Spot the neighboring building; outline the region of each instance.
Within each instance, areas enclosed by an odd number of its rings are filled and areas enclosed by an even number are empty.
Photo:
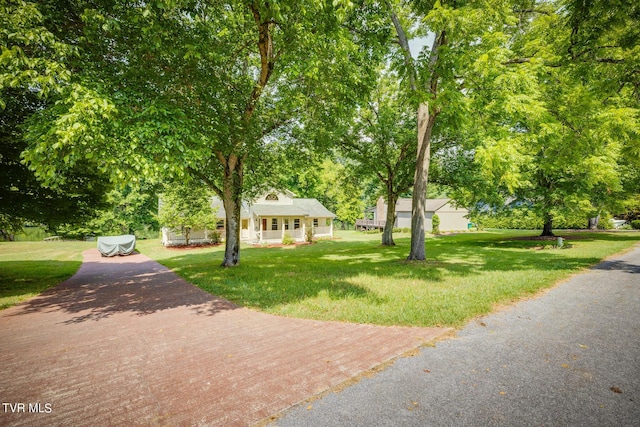
[[[469,213],[467,209],[454,207],[450,199],[427,199],[425,213],[426,222],[425,227],[427,231],[432,231],[432,218],[436,213],[440,219],[440,231],[467,230],[469,222],[468,217]],[[400,198],[396,204],[395,214],[395,218],[394,228],[411,228],[412,204],[412,198]],[[379,197],[376,206],[367,210],[367,212],[373,212],[373,220],[358,220],[355,226],[380,228],[384,227],[387,213],[387,205],[383,197]]]
[[[314,237],[333,237],[333,219],[335,215],[328,210],[316,199],[297,198],[291,191],[280,192],[272,191],[259,197],[251,203],[243,203],[241,210],[240,227],[240,238],[242,242],[259,243],[281,243],[286,232],[296,241],[305,241],[307,230],[311,230]],[[222,201],[215,196],[212,200],[212,206],[216,211],[218,219],[217,231],[224,239],[225,231],[225,212]],[[162,230],[164,246],[170,245],[185,244],[184,236],[177,230],[170,230],[166,227]],[[191,231],[190,242],[197,243],[208,241],[211,231]]]

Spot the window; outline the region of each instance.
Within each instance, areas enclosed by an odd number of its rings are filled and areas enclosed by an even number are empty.
[[[278,201],[279,199],[277,195],[273,193],[269,194],[265,197],[266,202],[267,201]]]
[[[300,227],[300,220],[301,219],[297,218],[295,219],[294,220],[294,229],[299,229]]]
[[[277,218],[272,218],[272,222],[271,227],[273,231],[278,230],[278,222]]]
[[[319,219],[315,218],[313,220],[313,227],[318,227],[318,220]]]
[[[282,220],[284,221],[284,228],[285,230],[289,230],[289,220],[287,219]]]
[[[219,220],[216,225],[216,229],[221,230],[219,229],[224,229],[224,220]]]

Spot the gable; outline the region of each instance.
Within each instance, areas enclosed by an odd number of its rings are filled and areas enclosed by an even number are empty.
[[[261,205],[265,204],[270,205],[291,205],[293,204],[292,200],[295,198],[295,194],[288,190],[280,191],[275,190],[271,190],[263,194],[254,200],[253,205]]]

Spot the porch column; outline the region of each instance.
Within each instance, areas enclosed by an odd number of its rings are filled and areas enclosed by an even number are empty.
[[[333,219],[330,219],[330,236],[333,237]]]
[[[263,222],[261,217],[259,216],[258,215],[258,220],[260,228],[260,234],[259,243],[262,243],[263,239],[263,230],[262,226]]]

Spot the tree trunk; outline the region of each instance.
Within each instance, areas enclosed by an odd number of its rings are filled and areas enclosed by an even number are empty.
[[[226,222],[225,239],[225,253],[222,265],[224,267],[230,267],[238,265],[240,256],[240,223],[242,199],[243,163],[241,159],[234,155],[230,155],[225,165],[225,174],[223,184],[223,204],[225,211]]]
[[[417,116],[418,126],[418,142],[417,159],[414,180],[412,204],[412,213],[411,246],[408,260],[426,260],[425,247],[425,221],[426,198],[430,157],[431,132],[434,124],[436,115],[430,115],[428,104],[422,103],[418,108]]]
[[[184,227],[184,231],[185,239],[186,246],[189,246],[190,241],[190,237],[191,227]]]
[[[588,224],[588,229],[593,230],[597,230],[599,223],[600,215],[598,215],[598,216],[590,218],[589,217]]]
[[[392,190],[388,189],[387,194],[387,211],[386,220],[382,236],[382,245],[389,246],[395,246],[395,243],[393,239],[393,229],[395,221],[395,211],[397,200],[397,196]]]
[[[223,202],[225,209],[226,216],[225,253],[222,265],[224,267],[230,267],[235,266],[239,263],[240,247],[240,231],[239,222],[241,203],[234,200],[225,198]]]
[[[542,236],[554,236],[554,234],[552,231],[553,219],[552,215],[547,213],[544,217],[544,222],[543,231],[541,235]]]

